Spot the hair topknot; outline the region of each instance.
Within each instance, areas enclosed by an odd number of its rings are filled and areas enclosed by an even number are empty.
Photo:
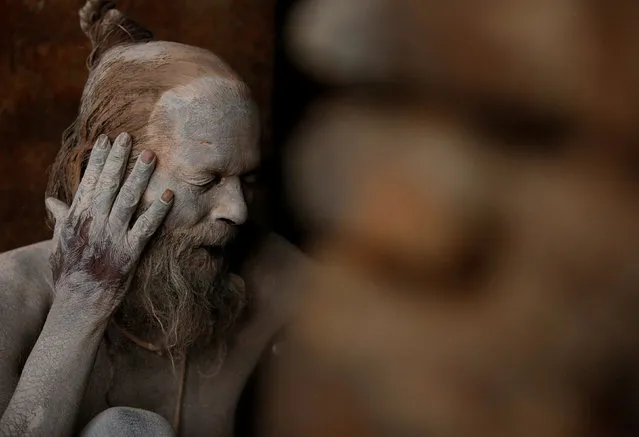
[[[115,8],[115,3],[110,0],[88,0],[79,12],[80,26],[82,30],[90,40],[92,45],[92,52],[87,61],[87,64],[90,70],[96,65],[102,55],[111,48],[120,44],[142,42],[153,40],[153,34],[147,29],[127,17],[121,12]]]

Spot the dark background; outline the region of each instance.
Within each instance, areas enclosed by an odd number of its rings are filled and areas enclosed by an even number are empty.
[[[82,88],[88,73],[85,62],[90,50],[88,40],[80,30],[77,15],[85,0],[1,0],[0,26],[0,133],[2,137],[0,158],[0,252],[33,243],[50,237],[51,232],[45,224],[44,193],[49,168],[58,150],[62,132],[75,118]],[[223,58],[242,76],[251,88],[263,114],[264,128],[264,146],[270,159],[266,163],[266,181],[271,186],[274,226],[293,241],[299,240],[300,230],[293,220],[285,195],[285,185],[281,172],[281,158],[285,152],[286,139],[302,115],[307,104],[317,93],[317,86],[297,69],[288,57],[283,42],[283,27],[293,0],[184,0],[180,1],[116,0],[117,7],[151,30],[158,39],[175,41],[207,48]]]
[[[326,87],[317,82],[298,67],[294,60],[288,54],[286,40],[286,29],[287,19],[290,11],[299,0],[277,0],[276,5],[275,22],[274,79],[272,107],[272,141],[275,160],[266,164],[271,171],[268,183],[272,187],[271,196],[275,229],[293,242],[298,244],[304,241],[306,235],[304,227],[296,218],[287,196],[287,181],[282,170],[282,165],[290,146],[288,141],[298,125],[303,119],[309,107],[313,101],[326,91]]]

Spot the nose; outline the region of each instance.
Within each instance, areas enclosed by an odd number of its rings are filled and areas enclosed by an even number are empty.
[[[218,201],[216,206],[213,211],[213,216],[214,220],[224,222],[230,225],[240,225],[246,222],[248,214],[247,208],[242,189],[239,177],[226,178],[219,189]]]

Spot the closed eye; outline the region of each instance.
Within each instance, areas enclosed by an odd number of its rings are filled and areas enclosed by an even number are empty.
[[[212,175],[212,176],[198,180],[188,181],[189,184],[192,185],[203,188],[207,188],[218,184],[221,180],[221,178],[217,175]]]

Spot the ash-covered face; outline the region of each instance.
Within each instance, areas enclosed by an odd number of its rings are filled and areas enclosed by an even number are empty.
[[[247,218],[254,180],[260,159],[258,143],[259,125],[257,112],[243,84],[227,79],[207,76],[168,91],[161,98],[150,118],[147,137],[156,139],[158,144],[143,144],[139,147],[153,149],[157,155],[157,166],[143,199],[143,205],[147,205],[167,186],[175,192],[174,205],[158,235],[151,241],[140,262],[127,306],[134,305],[135,311],[131,317],[147,314],[146,323],[160,328],[169,347],[183,349],[207,332],[222,341],[245,305],[244,291],[229,285],[225,251]]]
[[[247,204],[251,199],[251,183],[260,161],[258,143],[259,127],[256,109],[241,84],[216,77],[203,77],[186,86],[176,88],[164,94],[151,117],[149,128],[149,138],[163,138],[161,147],[151,144],[145,146],[155,149],[158,156],[158,165],[144,200],[149,201],[165,186],[171,186],[175,193],[175,205],[164,226],[170,229],[177,228],[203,231],[210,237],[203,244],[216,245],[225,241],[229,233],[247,220]]]

